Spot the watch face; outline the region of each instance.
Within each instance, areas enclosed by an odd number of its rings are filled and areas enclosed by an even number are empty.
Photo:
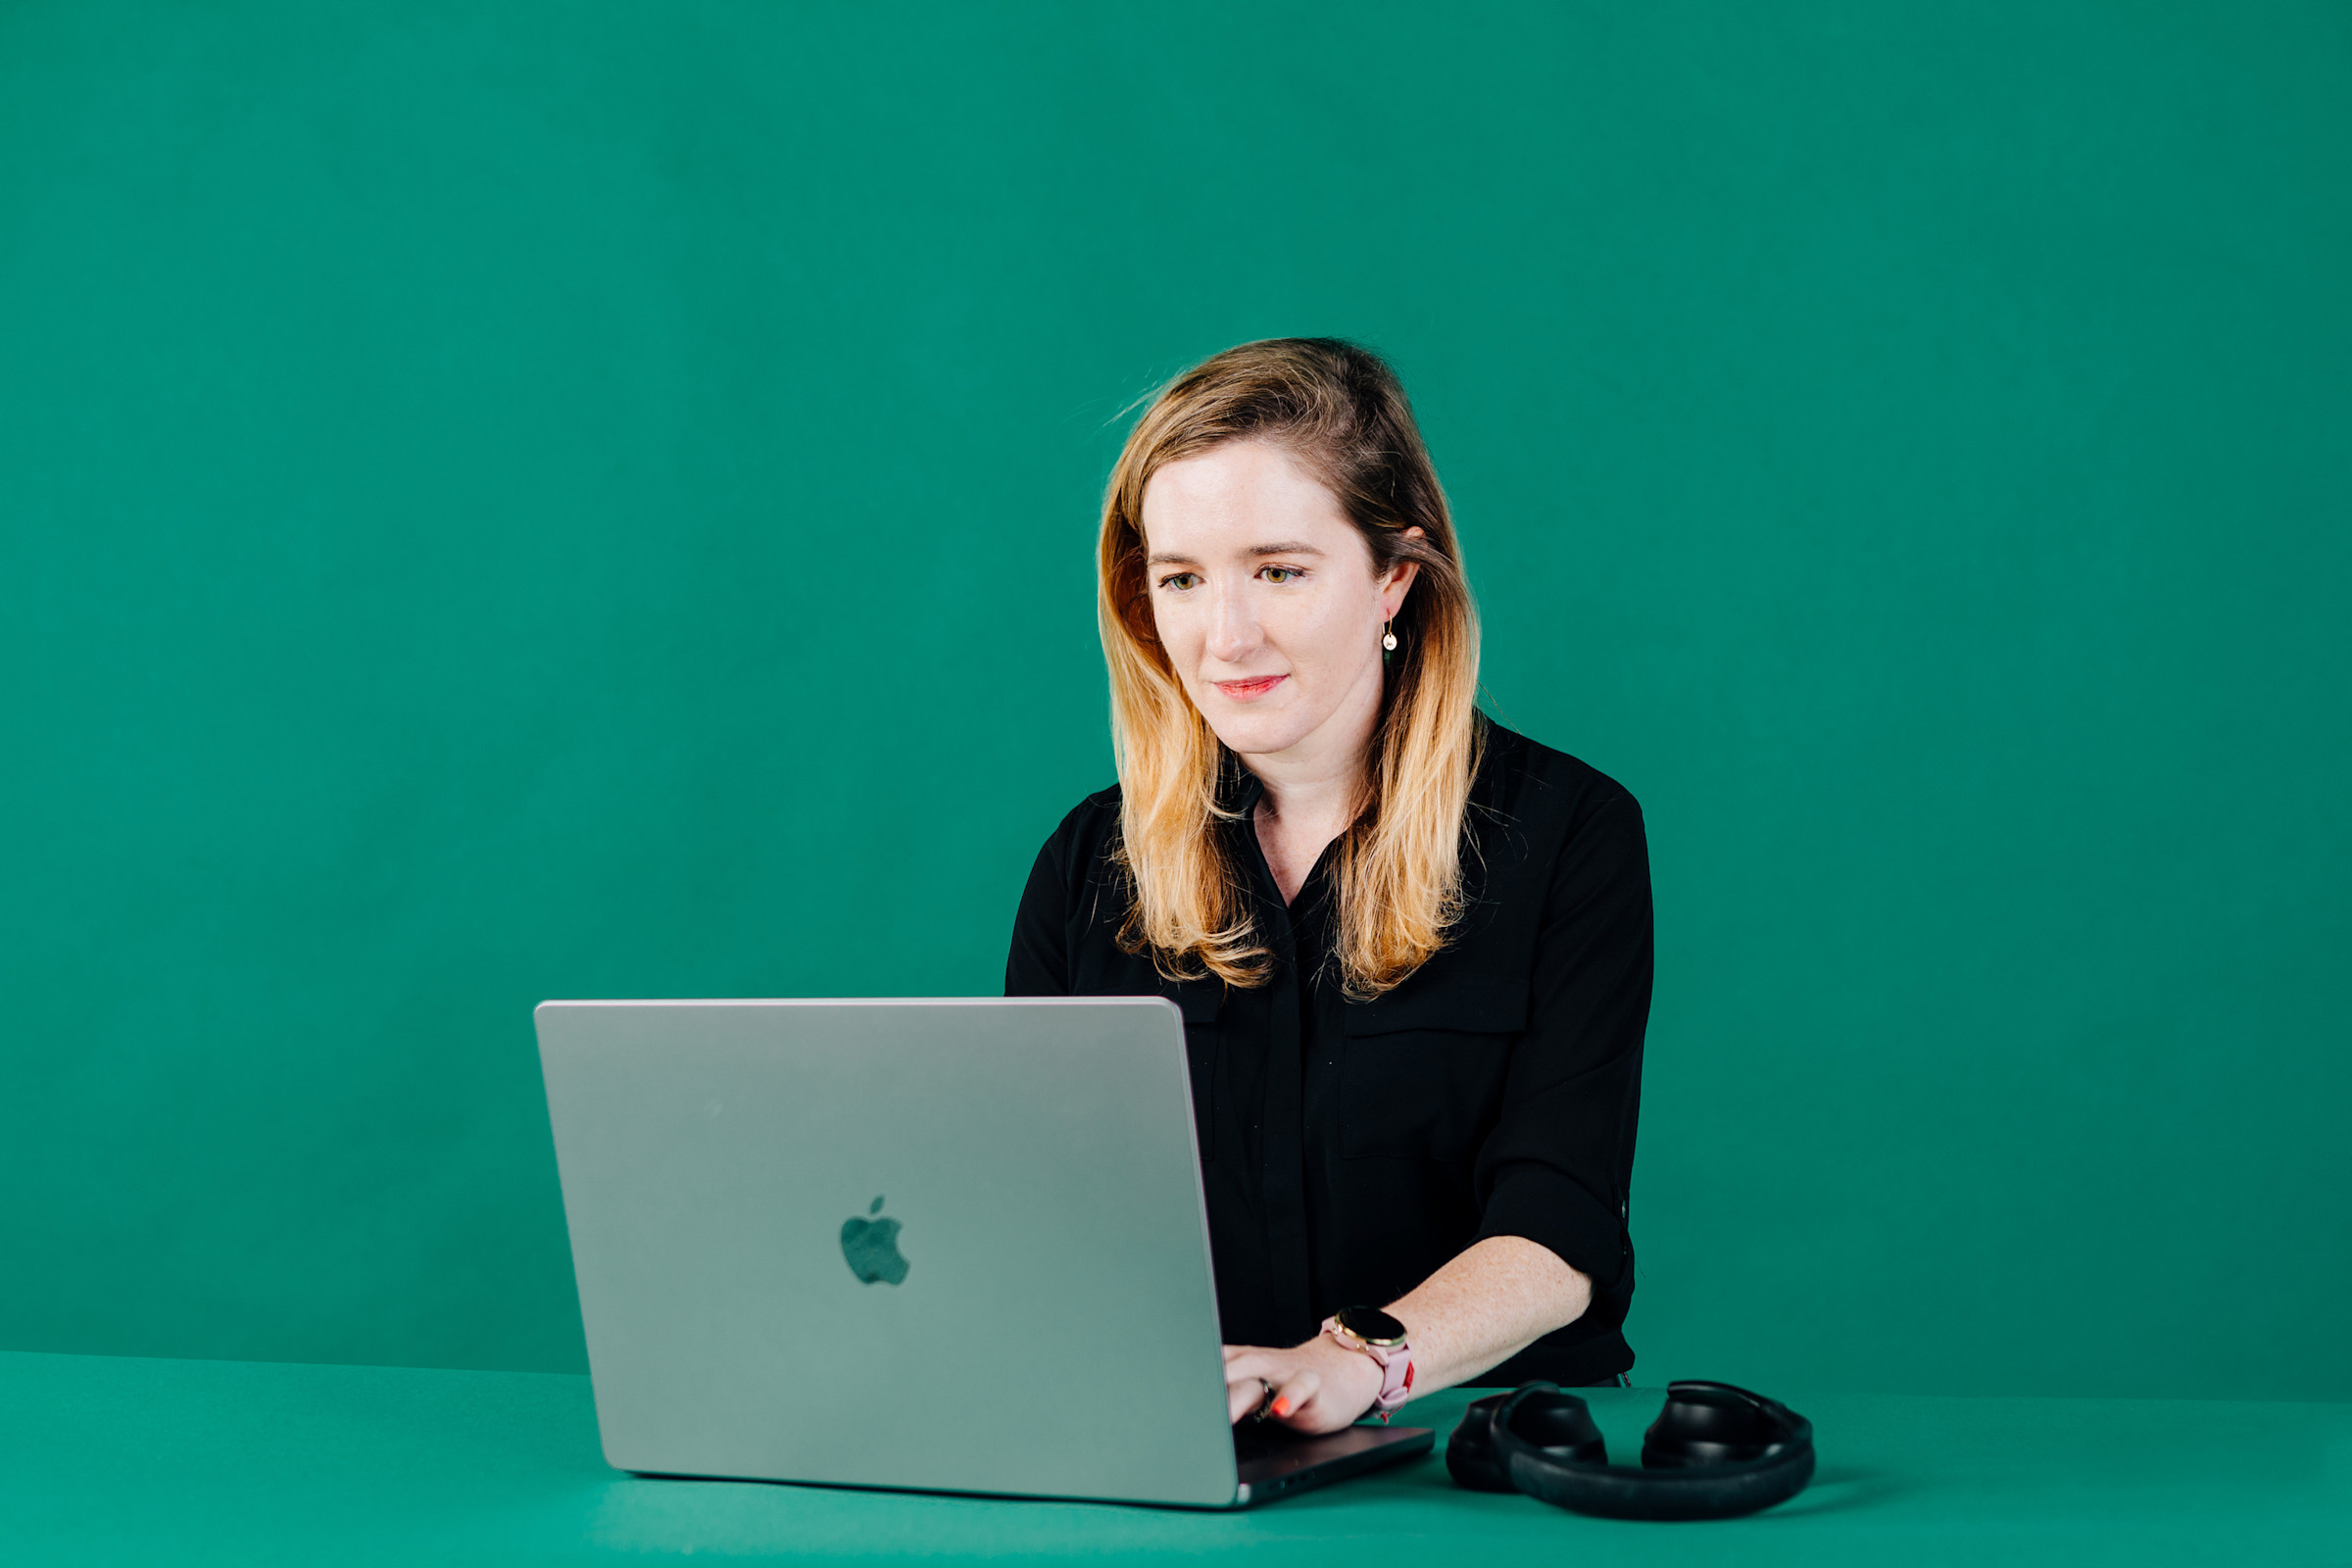
[[[1385,1346],[1401,1342],[1406,1336],[1405,1326],[1388,1313],[1366,1306],[1350,1306],[1335,1314],[1336,1323],[1367,1343]]]

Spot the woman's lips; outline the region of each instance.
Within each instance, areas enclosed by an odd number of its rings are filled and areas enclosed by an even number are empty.
[[[1213,683],[1220,694],[1231,700],[1243,702],[1254,701],[1270,692],[1288,676],[1278,674],[1236,681],[1219,681]]]

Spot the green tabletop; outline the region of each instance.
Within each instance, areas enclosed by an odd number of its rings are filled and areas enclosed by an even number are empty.
[[[306,1365],[184,1362],[0,1352],[0,1560],[8,1563],[544,1562],[773,1555],[798,1559],[1163,1557],[1358,1564],[1484,1560],[1500,1563],[2352,1563],[2352,1404],[1816,1396],[1776,1389],[1817,1423],[1820,1477],[1803,1496],[1764,1515],[1720,1524],[1642,1525],[1581,1519],[1523,1498],[1467,1494],[1452,1489],[1437,1457],[1240,1514],[628,1478],[602,1464],[584,1377]],[[1600,1396],[1595,1407],[1614,1448],[1637,1437],[1660,1395],[1640,1390]],[[1421,1422],[1446,1431],[1469,1396],[1452,1392],[1412,1405]],[[987,1431],[986,1408],[956,1399],[940,1416]]]

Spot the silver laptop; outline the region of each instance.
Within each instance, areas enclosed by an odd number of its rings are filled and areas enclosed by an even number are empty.
[[[545,1003],[535,1013],[604,1450],[614,1467],[635,1472],[1234,1508],[1414,1455],[1432,1446],[1428,1429],[1360,1426],[1318,1439],[1296,1439],[1272,1425],[1230,1428],[1181,1016],[1164,999]]]

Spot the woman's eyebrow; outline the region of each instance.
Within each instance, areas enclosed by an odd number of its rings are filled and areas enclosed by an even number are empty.
[[[1283,542],[1249,547],[1244,553],[1252,557],[1283,555],[1308,555],[1320,557],[1326,553],[1318,548],[1304,542]],[[1148,565],[1171,564],[1190,565],[1198,564],[1196,559],[1187,555],[1169,552],[1155,552],[1148,556]]]

